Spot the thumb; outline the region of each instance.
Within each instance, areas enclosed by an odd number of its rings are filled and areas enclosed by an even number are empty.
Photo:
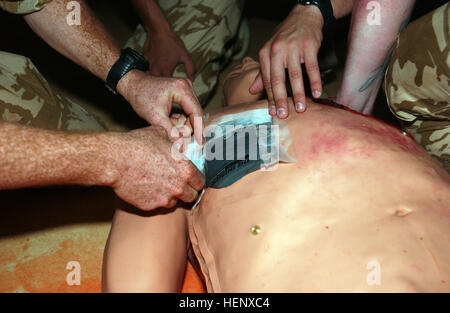
[[[252,94],[257,94],[263,91],[264,89],[264,87],[261,71],[257,76],[249,89],[249,92]]]
[[[163,127],[168,135],[171,141],[174,141],[180,138],[181,137],[180,132],[177,127],[176,128],[169,116],[162,116],[158,123],[154,123],[154,125],[157,125]]]
[[[189,55],[185,54],[181,56],[181,62],[185,65],[186,73],[189,79],[193,82],[195,78],[196,69]]]

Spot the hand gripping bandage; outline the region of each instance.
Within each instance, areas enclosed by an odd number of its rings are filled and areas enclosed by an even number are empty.
[[[273,117],[268,114],[267,109],[256,109],[233,114],[229,114],[213,119],[205,129],[205,143],[202,147],[193,139],[185,149],[184,155],[205,175],[206,181],[205,187],[218,188],[228,187],[246,175],[260,169],[267,170],[274,170],[279,162],[296,162],[287,152],[288,146],[284,145],[280,148],[280,139],[282,143],[291,142],[287,126],[280,123],[273,124]]]

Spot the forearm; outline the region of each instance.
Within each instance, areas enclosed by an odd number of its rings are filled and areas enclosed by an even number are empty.
[[[368,15],[374,13],[366,8],[370,0],[362,0],[355,3],[349,37],[350,42],[344,75],[343,83],[337,97],[338,102],[361,112],[370,113],[372,110],[374,102],[381,84],[384,73],[389,63],[390,57],[393,47],[398,35],[406,25],[411,13],[414,4],[414,0],[398,0],[384,1],[380,7],[381,25],[370,25],[368,22]]]
[[[13,189],[27,187],[62,184],[105,185],[112,185],[115,176],[114,169],[108,159],[109,136],[104,133],[83,134],[52,131],[23,126],[0,121],[0,173],[0,189]]]
[[[152,31],[162,30],[166,30],[170,28],[170,26],[167,21],[157,1],[155,0],[132,0],[135,7],[147,32]]]
[[[92,11],[83,0],[76,1],[80,4],[81,21],[81,25],[68,25],[66,17],[69,12],[66,7],[68,0],[53,0],[42,10],[25,16],[25,20],[33,30],[51,46],[56,50],[76,63],[89,71],[96,76],[105,81],[109,70],[119,57],[120,53],[120,48],[113,38]]]

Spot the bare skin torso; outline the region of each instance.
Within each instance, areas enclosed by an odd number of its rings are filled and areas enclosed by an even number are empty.
[[[249,174],[227,188],[207,189],[199,205],[192,210],[188,205],[141,214],[121,203],[115,213],[103,263],[103,291],[177,292],[181,288],[186,262],[191,241],[209,292],[367,292],[450,291],[450,178],[447,172],[410,138],[391,126],[351,112],[315,103],[308,99],[306,112],[299,114],[292,112],[287,120],[273,119],[288,136],[279,141],[296,163],[280,163],[275,171],[259,171]],[[264,95],[250,95],[248,90],[259,71],[259,63],[245,57],[242,64],[229,74],[224,85],[224,110],[210,113],[207,123],[212,123],[216,117],[258,108],[267,108],[267,100],[258,101]]]
[[[225,189],[207,189],[198,207],[192,212],[193,226],[191,233],[206,238],[199,248],[209,291],[220,292],[339,292],[366,291],[371,292],[450,291],[450,187],[448,174],[408,137],[403,135],[399,130],[371,119],[346,111],[308,102],[308,111],[300,115],[293,115],[286,121],[292,140],[290,152],[298,162],[290,164],[280,164],[276,171],[260,171],[250,174]],[[266,101],[245,105],[245,110],[267,106]],[[243,110],[235,106],[232,111]]]

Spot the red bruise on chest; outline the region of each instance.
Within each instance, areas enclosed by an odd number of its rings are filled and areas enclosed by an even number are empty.
[[[370,115],[366,115],[350,109],[345,106],[343,109],[354,114],[376,121],[381,124],[377,127],[368,127],[367,131],[374,131],[374,133],[381,136],[386,135],[386,137],[391,140],[391,142],[395,143],[409,151],[416,152],[421,151],[416,143],[414,138],[411,134],[407,133],[407,136],[403,135],[401,129],[386,122]],[[410,139],[408,141],[407,137]]]
[[[310,151],[312,155],[316,155],[320,153],[320,152],[337,154],[341,154],[349,152],[348,138],[342,134],[329,134],[321,132],[317,132],[312,134],[312,142],[310,147]]]
[[[307,150],[305,151],[310,160],[318,158],[321,154],[325,154],[327,157],[330,156],[337,162],[346,156],[351,156],[357,158],[366,158],[371,157],[376,150],[376,148],[365,143],[359,144],[355,144],[355,141],[347,134],[343,132],[333,131],[325,132],[322,130],[313,133]]]
[[[350,120],[342,123],[342,126],[348,129],[366,133],[367,135],[367,143],[374,143],[378,142],[388,144],[392,144],[402,150],[417,153],[421,151],[419,147],[415,142],[413,138],[408,134],[408,136],[403,135],[400,130],[384,122],[377,124],[375,124],[371,121],[366,122],[358,120]],[[372,118],[376,120],[378,119]]]
[[[350,120],[344,120],[334,127],[320,127],[310,135],[305,146],[305,141],[297,141],[296,146],[297,154],[312,160],[322,157],[320,155],[332,156],[336,162],[346,156],[357,158],[369,158],[374,156],[377,151],[383,150],[385,147],[402,151],[416,153],[421,152],[420,147],[412,140],[393,127],[381,124],[376,124],[369,120],[365,121],[360,119]]]
[[[326,106],[342,109],[329,111],[334,115],[329,115],[323,112],[313,119],[313,123],[312,132],[305,137],[299,136],[294,141],[295,149],[298,160],[302,159],[312,161],[324,157],[328,159],[332,158],[336,162],[341,162],[344,158],[348,157],[356,159],[363,158],[371,158],[375,156],[377,152],[387,149],[393,151],[415,153],[413,154],[422,153],[423,149],[415,142],[413,137],[409,135],[405,135],[400,129],[374,117],[362,114],[330,101],[323,103],[323,99],[320,103]],[[304,162],[297,162],[298,166]]]
[[[359,119],[355,119],[347,120],[341,123],[344,128],[353,129],[358,131],[362,131],[368,134],[368,142],[372,141],[374,135],[386,143],[391,143],[398,146],[405,151],[415,152],[419,152],[421,151],[414,138],[409,134],[406,136],[401,133],[401,129],[375,117],[357,112],[333,101],[326,99],[321,99],[315,102],[317,102],[327,106],[338,108],[362,117],[368,121],[366,122]],[[334,141],[331,143],[335,144],[339,141]],[[372,121],[379,122],[375,125]]]

